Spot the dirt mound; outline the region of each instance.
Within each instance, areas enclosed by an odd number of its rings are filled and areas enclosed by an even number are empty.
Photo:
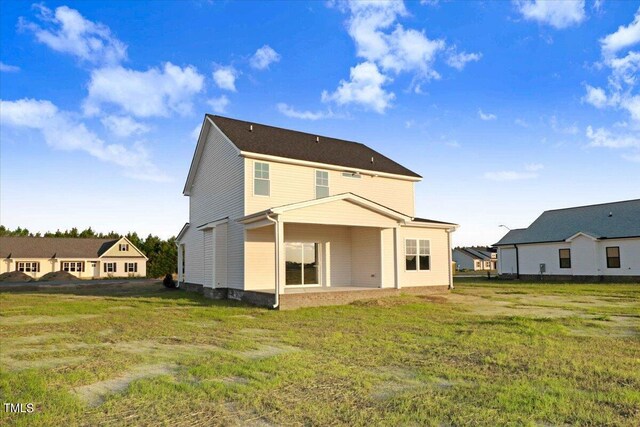
[[[40,282],[45,281],[79,281],[79,279],[68,272],[62,271],[54,271],[56,272],[51,272],[44,275],[39,279]]]
[[[0,282],[30,282],[34,280],[29,276],[23,272],[14,271],[12,272],[7,272],[0,275]]]

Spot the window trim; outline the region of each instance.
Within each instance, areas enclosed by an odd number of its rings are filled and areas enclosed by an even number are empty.
[[[18,271],[28,273],[35,273],[40,272],[40,262],[34,261],[20,261],[16,262],[16,270],[14,271]],[[27,264],[29,265],[28,270],[27,269]],[[20,270],[21,266],[22,264],[22,270],[21,268]]]
[[[127,273],[137,273],[137,262],[125,262],[124,265],[124,272]],[[132,268],[133,266],[133,270]]]
[[[621,268],[621,254],[620,247],[618,246],[613,246],[609,247],[605,247],[605,256],[608,270],[609,269],[617,269]],[[617,249],[618,253],[617,257],[610,257],[608,253],[609,249]],[[617,266],[611,266],[610,259],[615,259],[617,258],[618,262],[617,261]]]
[[[562,269],[570,269],[572,268],[571,255],[571,249],[569,248],[560,248],[559,250],[558,248],[559,264],[559,268]],[[568,251],[569,255],[569,257],[567,258],[563,258],[562,255],[562,251]],[[562,260],[564,259],[568,259],[568,266],[563,266],[562,264]]]
[[[63,271],[73,273],[78,273],[85,272],[85,262],[83,261],[62,261],[60,266],[61,270],[59,271]],[[69,268],[65,270],[65,264],[67,264]],[[72,271],[71,266],[73,264],[74,269]],[[78,266],[80,266],[80,269],[78,269]]]
[[[318,169],[314,169],[314,191],[315,197],[316,199],[330,196],[330,174],[328,170]],[[326,186],[318,185],[318,172],[321,172],[326,173],[327,184]],[[318,197],[318,187],[326,187],[327,189],[327,194],[326,196]]]
[[[119,252],[128,252],[129,250],[129,244],[127,243],[120,243],[119,246]],[[124,250],[123,248],[124,246]]]
[[[409,273],[424,272],[430,272],[432,263],[431,262],[431,239],[420,238],[414,237],[409,238],[404,238],[404,271]],[[406,255],[407,241],[412,240],[416,241],[416,270],[407,270],[406,265],[406,261],[407,253]],[[421,269],[420,266],[420,241],[428,241],[428,246],[429,252],[427,256],[429,257],[428,261],[429,265],[429,269]]]
[[[113,262],[104,262],[103,265],[103,272],[106,273],[116,273],[117,271],[117,264],[114,260]],[[113,270],[109,271],[110,270],[106,267],[108,266],[113,266]]]
[[[271,178],[271,168],[269,162],[255,160],[253,161],[252,192],[253,196],[262,197],[270,197],[271,193],[271,187],[270,183],[271,181],[270,176]],[[268,170],[269,168],[268,174],[269,178],[266,179],[262,178],[256,178],[256,165],[257,163],[269,165]],[[256,181],[257,179],[269,182],[268,183],[268,194],[266,195],[260,194],[256,194]]]

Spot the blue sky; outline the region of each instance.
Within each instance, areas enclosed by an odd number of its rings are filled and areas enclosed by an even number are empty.
[[[196,142],[194,132],[206,112],[363,142],[424,176],[416,188],[417,215],[461,224],[453,244],[492,244],[505,232],[497,226],[525,227],[544,210],[640,197],[640,102],[638,74],[640,67],[640,10],[637,2],[591,1],[543,2],[462,2],[425,0],[405,3],[176,1],[148,2],[3,2],[0,29],[1,222],[8,227],[23,226],[35,231],[91,226],[102,231],[153,233],[166,237],[176,234],[188,217],[188,201],[181,193]]]

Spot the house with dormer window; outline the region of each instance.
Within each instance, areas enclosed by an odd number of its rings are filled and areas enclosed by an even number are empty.
[[[451,288],[451,235],[457,224],[418,217],[415,213],[414,188],[421,176],[365,145],[359,143],[213,115],[205,115],[183,194],[189,198],[189,219],[178,235],[178,275],[181,286],[215,298],[234,298],[276,308],[341,303],[371,295],[392,295],[401,292],[422,293]]]

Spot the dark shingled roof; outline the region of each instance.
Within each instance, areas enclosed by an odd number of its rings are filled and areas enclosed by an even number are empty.
[[[353,168],[421,178],[421,176],[361,143],[337,139],[323,136],[319,136],[319,142],[316,142],[317,135],[224,117],[210,114],[207,115],[220,129],[241,151],[340,166],[347,168]],[[252,124],[253,130],[249,131]]]
[[[494,246],[531,243],[564,241],[577,233],[582,232],[598,239],[608,239],[617,238],[640,237],[640,199],[546,211],[531,224],[528,228],[511,230]]]
[[[100,256],[117,242],[119,239],[76,238],[33,237],[0,237],[0,258],[6,258],[10,257],[15,258],[51,258],[55,256],[57,258],[96,258]]]

